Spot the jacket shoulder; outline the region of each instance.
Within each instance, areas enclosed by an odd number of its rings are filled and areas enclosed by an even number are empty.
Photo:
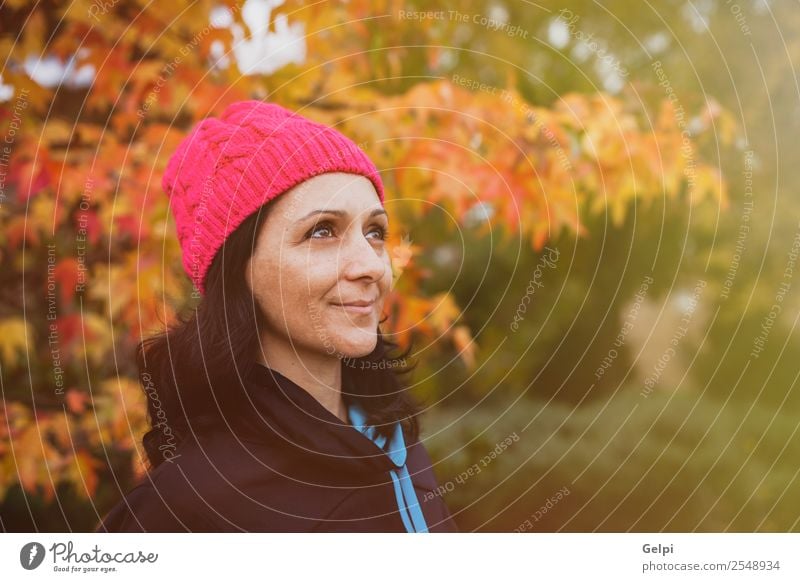
[[[249,462],[236,450],[242,450],[243,442],[237,446],[218,434],[204,442],[190,441],[181,444],[177,451],[151,471],[118,502],[101,521],[96,532],[194,532],[225,531],[231,528],[217,508],[222,499],[229,495],[230,487],[243,479],[254,461],[248,456]],[[261,470],[259,474],[262,481],[270,478],[269,470]]]
[[[95,532],[182,532],[195,530],[191,524],[190,514],[169,495],[165,496],[162,490],[150,483],[141,483],[135,487],[121,500],[117,503],[101,521]]]

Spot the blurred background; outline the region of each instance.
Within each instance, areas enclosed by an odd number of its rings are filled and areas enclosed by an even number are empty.
[[[237,2],[45,1],[9,0],[0,7],[0,525],[2,531],[88,531],[143,472],[144,397],[133,362],[133,345],[197,303],[180,263],[180,251],[160,180],[167,159],[190,126],[234,101],[251,98],[274,101],[340,130],[359,143],[381,169],[396,230],[390,246],[398,280],[384,329],[403,345],[413,344],[416,367],[411,388],[425,405],[423,431],[445,499],[462,531],[800,531],[799,311],[800,198],[796,195],[800,89],[793,62],[800,57],[800,13],[797,3],[771,0],[542,1],[404,2],[386,0],[306,3],[275,0]]]

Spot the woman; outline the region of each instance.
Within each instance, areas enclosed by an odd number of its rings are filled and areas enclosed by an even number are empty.
[[[377,169],[359,147],[339,132],[273,104],[245,100],[227,108],[220,119],[205,119],[193,130],[170,159],[162,182],[175,218],[185,269],[203,297],[194,313],[160,335],[141,342],[136,356],[147,398],[151,427],[143,443],[151,467],[145,479],[104,517],[97,531],[312,531],[435,532],[456,530],[445,503],[433,492],[438,488],[425,447],[418,439],[417,409],[397,378],[407,370],[405,354],[389,355],[396,346],[382,337],[379,327],[384,300],[392,285],[392,269],[385,242],[388,225],[383,188]]]

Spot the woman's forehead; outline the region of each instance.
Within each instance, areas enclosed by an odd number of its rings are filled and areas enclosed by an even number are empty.
[[[336,172],[318,175],[299,184],[282,195],[279,200],[280,204],[279,215],[289,222],[307,221],[321,213],[337,214],[353,218],[358,215],[371,212],[372,210],[382,208],[378,195],[371,181],[363,176]]]

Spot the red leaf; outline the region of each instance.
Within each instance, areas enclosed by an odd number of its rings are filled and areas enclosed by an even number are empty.
[[[80,337],[81,323],[81,317],[77,314],[70,314],[58,318],[56,323],[60,338],[65,346],[68,346],[71,342]]]
[[[79,274],[78,269],[78,261],[74,258],[67,258],[59,261],[54,270],[54,277],[56,281],[60,286],[60,293],[62,302],[66,304],[71,302],[75,294]]]
[[[9,183],[15,186],[19,200],[24,202],[29,198],[37,194],[52,183],[50,173],[47,168],[45,156],[41,154],[35,162],[33,160],[21,161],[13,165],[9,173]]]

